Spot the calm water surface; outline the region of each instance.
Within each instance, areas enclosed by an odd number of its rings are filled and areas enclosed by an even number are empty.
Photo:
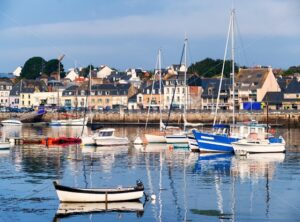
[[[0,221],[255,221],[300,221],[300,130],[277,129],[284,136],[287,142],[288,150],[287,154],[251,155],[246,158],[223,154],[207,155],[201,155],[181,150],[173,150],[160,145],[141,147],[132,146],[120,148],[113,147],[103,148],[82,148],[77,146],[61,147],[47,147],[40,145],[31,145],[17,146],[8,151],[0,151]],[[144,200],[128,204],[108,205],[107,209],[113,209],[118,211],[84,212],[95,206],[87,204],[81,205],[79,214],[59,216],[55,215],[60,205],[52,183],[54,179],[65,185],[85,187],[110,187],[134,185],[137,178],[141,179],[145,186],[147,194],[156,194],[156,200],[144,203]],[[82,128],[34,126],[24,126],[20,128],[1,128],[2,133],[6,136],[69,136],[77,136],[81,134]],[[132,140],[139,130],[138,128],[117,128],[117,135],[126,135]],[[64,206],[78,210],[78,206]],[[90,130],[85,128],[83,133],[87,134]],[[98,208],[106,209],[99,203]]]

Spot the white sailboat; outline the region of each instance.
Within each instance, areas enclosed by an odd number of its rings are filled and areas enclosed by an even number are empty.
[[[145,137],[148,143],[166,143],[165,134],[164,130],[163,130],[165,127],[162,121],[162,97],[161,95],[162,91],[162,87],[161,64],[161,51],[159,48],[158,55],[158,66],[159,84],[159,98],[160,102],[159,106],[160,118],[160,128],[158,132],[152,133],[147,133],[146,132]],[[148,116],[149,114],[150,108],[151,106],[149,104]]]
[[[174,134],[172,134],[166,135],[166,141],[168,144],[172,144],[176,147],[188,147],[188,141],[186,127],[186,121],[184,121],[183,128],[183,130],[179,130]],[[184,120],[186,120],[187,96],[188,92],[187,81],[187,38],[185,38],[184,45],[184,62],[185,66],[184,77],[184,95],[183,116]]]

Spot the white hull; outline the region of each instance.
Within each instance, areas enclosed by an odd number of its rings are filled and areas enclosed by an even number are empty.
[[[147,134],[145,134],[145,137],[148,143],[166,143],[166,139],[165,136],[161,135]]]
[[[127,137],[117,137],[113,136],[111,137],[106,137],[108,138],[102,137],[96,137],[95,140],[97,146],[111,146],[128,145],[129,143],[129,141]]]
[[[166,138],[166,142],[169,144],[184,144],[188,145],[188,139],[186,135],[167,135]]]
[[[21,126],[22,124],[22,122],[18,120],[10,119],[6,120],[1,121],[1,124],[4,126]]]
[[[107,196],[104,194],[96,194],[76,193],[71,193],[67,191],[61,191],[57,190],[57,194],[60,201],[63,202],[85,202],[89,203],[94,202],[106,202],[104,201],[111,202],[124,201],[135,200],[140,199],[143,195],[143,191],[139,191],[128,193],[108,194]]]
[[[85,189],[68,187],[59,185],[54,182],[54,185],[60,202],[82,203],[109,202],[114,202],[127,201],[136,200],[140,199],[143,195],[144,189],[143,185],[140,187],[117,188],[113,189]]]
[[[132,201],[134,202],[123,202],[103,203],[60,203],[58,209],[56,213],[57,216],[63,216],[75,214],[92,213],[108,211],[138,212],[144,210],[143,204],[141,202],[137,201]]]
[[[95,136],[84,136],[80,138],[81,140],[81,145],[86,146],[96,146]]]
[[[3,150],[10,149],[11,145],[10,142],[6,142],[2,141],[1,143],[0,141],[0,150]]]
[[[196,140],[195,140],[194,136],[188,136],[188,142],[190,151],[194,152],[198,152],[200,151]]]
[[[285,152],[285,143],[262,143],[260,144],[250,143],[243,141],[239,141],[237,142],[233,142],[232,145],[235,153],[281,153]]]
[[[58,120],[51,120],[50,125],[55,126],[83,126],[87,125],[87,121],[88,121],[86,117],[86,119],[82,118],[78,118],[80,119],[74,119]]]

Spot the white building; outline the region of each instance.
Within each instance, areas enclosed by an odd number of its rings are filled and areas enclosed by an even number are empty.
[[[97,73],[97,78],[105,78],[111,74],[113,70],[112,69],[105,65],[101,65],[98,72]]]
[[[77,78],[79,77],[79,73],[78,75],[77,69],[70,69],[65,78],[70,79],[72,81],[73,81]]]

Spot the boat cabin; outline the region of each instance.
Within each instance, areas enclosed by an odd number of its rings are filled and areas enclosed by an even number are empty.
[[[100,137],[110,137],[114,135],[114,133],[115,129],[111,128],[107,128],[105,129],[101,129],[98,134]]]

